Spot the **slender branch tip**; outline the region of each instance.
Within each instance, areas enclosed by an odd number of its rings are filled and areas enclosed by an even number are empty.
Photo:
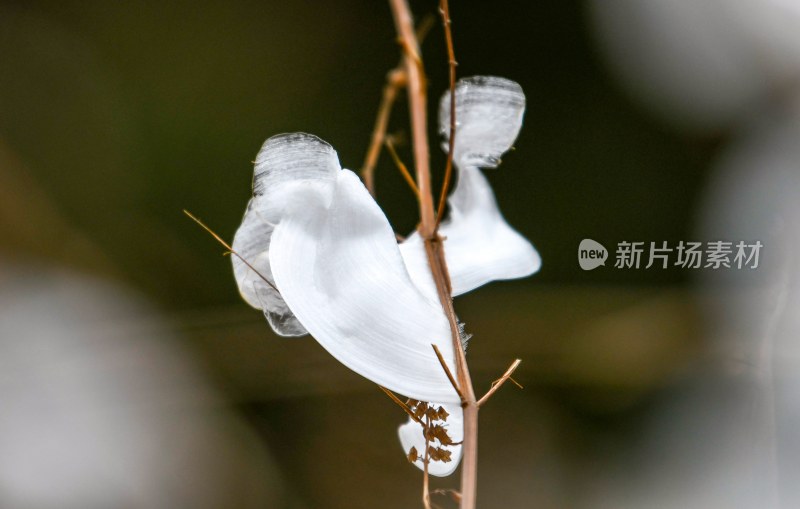
[[[477,402],[478,408],[488,401],[494,393],[498,391],[507,380],[511,380],[516,385],[520,388],[522,388],[522,386],[510,377],[520,364],[522,359],[516,359],[499,379],[494,381],[491,385],[491,387],[487,393]]]

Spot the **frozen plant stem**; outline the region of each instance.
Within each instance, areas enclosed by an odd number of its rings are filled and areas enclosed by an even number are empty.
[[[402,46],[411,121],[413,150],[417,185],[419,192],[420,222],[418,230],[424,242],[427,257],[440,301],[449,322],[456,359],[457,379],[461,394],[464,417],[464,427],[461,490],[461,509],[474,509],[476,502],[477,476],[477,452],[478,406],[460,338],[458,324],[453,306],[449,278],[445,261],[442,240],[437,233],[437,224],[431,187],[429,151],[427,132],[427,105],[426,86],[418,42],[414,32],[412,16],[406,0],[390,0],[391,7],[399,39]]]

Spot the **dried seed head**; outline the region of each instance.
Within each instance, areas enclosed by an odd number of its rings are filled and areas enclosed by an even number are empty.
[[[451,451],[447,450],[440,447],[436,447],[430,446],[428,449],[428,454],[430,459],[434,461],[438,461],[446,463],[451,461]]]

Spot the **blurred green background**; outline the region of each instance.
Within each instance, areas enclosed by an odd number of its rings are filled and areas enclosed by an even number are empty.
[[[277,133],[299,130],[315,134],[335,146],[344,167],[358,170],[363,160],[385,76],[399,58],[388,4],[372,0],[307,1],[142,2],[0,1],[0,256],[9,261],[65,267],[116,281],[153,301],[197,358],[204,372],[274,456],[286,494],[280,507],[417,507],[420,474],[403,459],[394,429],[405,419],[372,385],[338,365],[310,339],[288,340],[275,338],[261,316],[240,300],[224,250],[181,213],[186,208],[231,240],[250,194],[252,161],[263,140]],[[724,133],[698,140],[669,130],[641,111],[611,79],[596,51],[583,2],[548,1],[451,2],[458,75],[491,74],[519,81],[529,100],[524,125],[515,149],[490,178],[505,218],[535,244],[543,259],[542,272],[526,280],[493,284],[457,301],[459,313],[475,336],[469,353],[478,387],[486,388],[516,356],[524,361],[517,377],[526,390],[504,389],[482,413],[481,507],[580,507],[616,475],[606,473],[634,438],[664,388],[702,354],[686,270],[579,270],[575,248],[587,236],[612,247],[622,240],[677,241],[693,238],[694,222],[709,163]],[[399,233],[413,230],[417,218],[413,198],[384,153],[376,173],[379,201]],[[437,19],[423,46],[434,120],[439,95],[447,88],[447,69],[441,25]],[[402,100],[394,112],[390,131],[406,133],[407,111]],[[437,16],[436,1],[412,1],[416,17]],[[258,497],[231,493],[228,507],[259,507]],[[445,157],[433,144],[433,159],[438,183]],[[456,477],[435,484],[456,487]],[[408,146],[400,154],[411,162]]]

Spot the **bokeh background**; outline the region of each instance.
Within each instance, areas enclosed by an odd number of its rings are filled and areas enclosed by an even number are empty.
[[[399,57],[389,6],[380,0],[140,2],[1,0],[0,5],[0,508],[403,508],[420,506],[421,473],[406,463],[395,434],[404,415],[370,383],[340,366],[311,339],[277,339],[259,314],[241,302],[224,249],[181,213],[188,209],[231,240],[250,194],[252,160],[265,138],[286,131],[312,132],[334,145],[344,166],[356,170],[362,165],[384,79]],[[794,478],[800,471],[800,388],[797,341],[800,138],[800,7],[795,0],[590,0],[450,2],[459,75],[492,74],[519,81],[529,101],[517,147],[490,177],[505,218],[535,244],[543,259],[542,272],[526,280],[493,284],[457,300],[456,307],[474,336],[468,353],[477,387],[486,389],[515,357],[524,359],[516,378],[526,389],[504,388],[481,415],[479,506],[488,508],[795,507],[800,497]],[[759,240],[764,244],[759,270],[617,269],[609,265],[586,273],[577,266],[577,245],[584,237],[598,240],[612,251],[620,241]],[[384,153],[377,170],[378,199],[398,232],[412,231],[417,221],[413,197]],[[436,21],[423,46],[434,120],[438,98],[447,88],[447,62],[436,1],[412,1],[416,18]],[[389,131],[408,134],[404,101],[396,107]],[[435,177],[440,178],[445,156],[433,145]],[[435,487],[457,488],[457,476],[433,482]]]

